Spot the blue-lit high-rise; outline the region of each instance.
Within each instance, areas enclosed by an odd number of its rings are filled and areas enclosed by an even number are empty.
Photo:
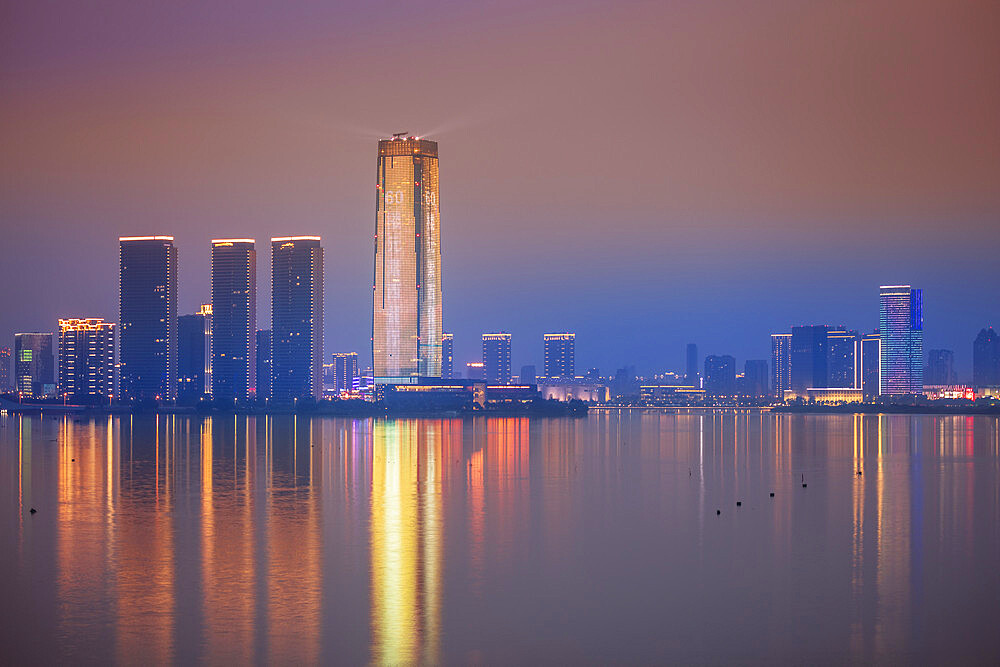
[[[919,394],[923,392],[923,344],[922,291],[908,285],[880,286],[880,350],[881,370],[880,393],[884,395],[896,395]]]
[[[120,244],[120,392],[125,400],[175,399],[178,361],[177,308],[177,252],[171,236],[144,236],[140,237],[120,237]]]
[[[214,398],[224,400],[247,399],[256,387],[256,255],[254,239],[221,239],[212,241],[212,359],[212,393]]]
[[[290,402],[296,399],[321,398],[323,389],[322,373],[323,337],[323,252],[319,236],[272,237],[272,342],[271,397],[277,402]]]

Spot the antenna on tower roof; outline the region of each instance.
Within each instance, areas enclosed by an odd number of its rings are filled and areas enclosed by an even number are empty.
[[[393,139],[401,139],[405,138],[408,133],[409,132],[405,131],[403,132],[399,132],[392,135]]]

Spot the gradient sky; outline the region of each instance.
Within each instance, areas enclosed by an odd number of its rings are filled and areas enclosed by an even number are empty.
[[[180,313],[209,298],[210,238],[255,236],[260,254],[260,329],[269,323],[269,237],[320,233],[326,249],[326,350],[359,352],[370,365],[371,273],[376,140],[401,130],[440,141],[445,328],[456,333],[456,364],[479,359],[481,332],[502,329],[514,333],[513,365],[542,362],[542,331],[576,331],[578,369],[596,365],[606,374],[629,362],[644,372],[683,368],[684,343],[697,341],[701,352],[769,359],[769,334],[797,324],[831,323],[869,331],[876,326],[879,283],[910,283],[925,289],[925,348],[953,348],[961,375],[971,372],[971,341],[980,328],[1000,320],[1000,3],[915,0],[720,2],[187,2],[33,2],[0,3],[0,344],[11,344],[14,331],[54,330],[58,316],[117,318],[118,235],[173,234],[180,249]]]

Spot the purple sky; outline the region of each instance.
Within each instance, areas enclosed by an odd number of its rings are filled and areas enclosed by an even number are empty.
[[[272,235],[321,234],[327,251],[327,351],[360,350],[368,363],[376,138],[404,130],[440,141],[445,326],[456,333],[457,363],[475,360],[482,331],[502,329],[514,332],[513,364],[541,363],[541,332],[566,329],[578,332],[578,367],[599,366],[605,374],[628,362],[645,371],[682,368],[684,342],[699,342],[702,354],[731,353],[739,359],[769,357],[767,334],[801,323],[832,323],[868,330],[876,326],[879,283],[911,283],[925,289],[926,348],[954,348],[961,374],[971,367],[971,341],[981,326],[1000,326],[1000,4],[992,1],[744,2],[370,2],[365,3],[33,2],[0,6],[0,344],[11,344],[14,330],[53,330],[58,316],[117,316],[117,235],[173,234],[180,249],[180,307],[186,313],[208,298],[210,238],[256,236],[260,249],[261,328],[268,326],[268,240]]]

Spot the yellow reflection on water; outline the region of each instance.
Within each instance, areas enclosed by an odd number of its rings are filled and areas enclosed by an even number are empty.
[[[372,661],[381,664],[440,663],[441,604],[443,561],[443,476],[452,455],[441,436],[447,428],[442,421],[378,420],[373,423],[371,478],[371,577]]]

